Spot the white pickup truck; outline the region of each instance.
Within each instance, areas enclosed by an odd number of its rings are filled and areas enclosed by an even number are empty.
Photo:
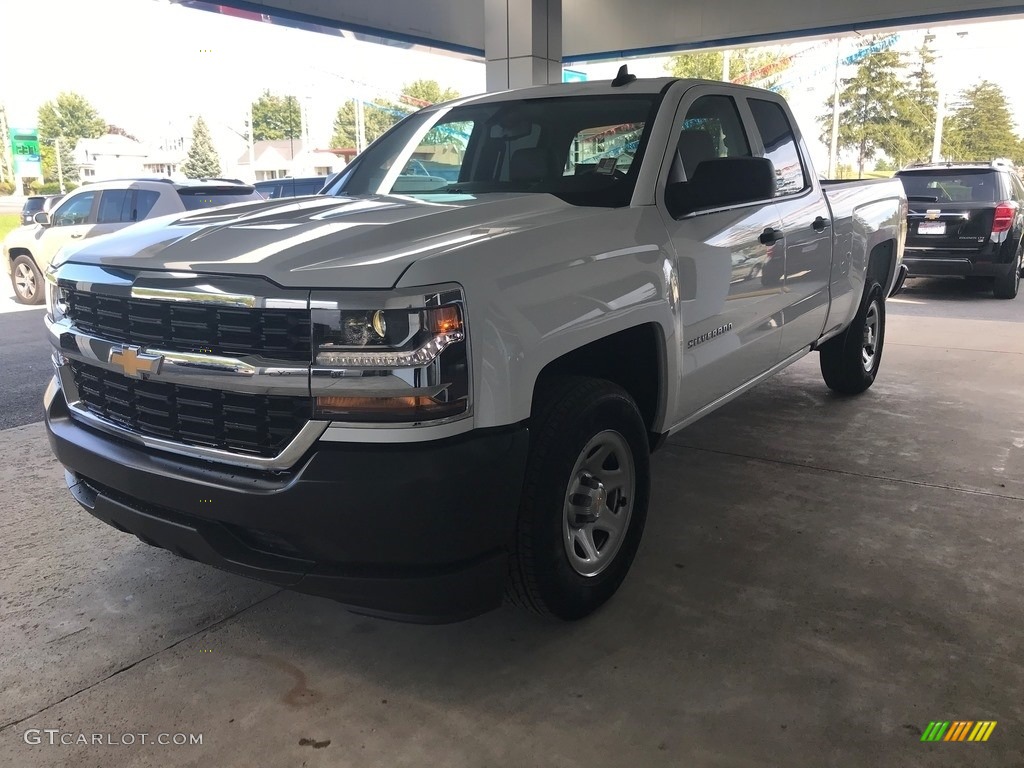
[[[554,85],[468,98],[424,109],[402,121],[352,162],[317,196],[230,206],[155,219],[59,254],[47,274],[48,318],[56,374],[45,397],[48,436],[75,498],[96,517],[151,544],[226,570],[339,601],[358,612],[416,621],[453,621],[513,601],[568,621],[590,614],[616,591],[634,560],[647,516],[651,452],[669,436],[811,352],[818,352],[826,386],[845,395],[865,391],[877,376],[883,350],[886,298],[901,286],[907,202],[899,180],[822,185],[783,98],[768,91],[698,80],[636,79],[624,71],[613,81]]]

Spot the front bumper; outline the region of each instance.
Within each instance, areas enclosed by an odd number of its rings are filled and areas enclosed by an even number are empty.
[[[528,446],[526,427],[479,430],[445,440],[404,444],[317,443],[288,472],[260,472],[149,450],[88,427],[71,418],[62,391],[54,382],[47,393],[45,422],[51,447],[66,471],[68,485],[75,499],[97,518],[148,543],[215,567],[301,592],[332,598],[359,612],[411,621],[440,622],[464,619],[497,607],[502,600],[508,547],[513,537]]]

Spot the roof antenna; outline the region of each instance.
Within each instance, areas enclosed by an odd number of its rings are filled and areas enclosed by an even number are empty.
[[[636,76],[629,73],[626,64],[623,64],[619,69],[617,75],[610,85],[613,87],[619,87],[637,80]]]

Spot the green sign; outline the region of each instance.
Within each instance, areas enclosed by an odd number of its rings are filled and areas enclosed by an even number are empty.
[[[563,69],[563,82],[582,82],[587,81],[587,76],[584,72],[567,69]]]
[[[11,129],[10,134],[12,150],[14,161],[14,176],[23,178],[42,177],[41,161],[38,132],[34,130]]]

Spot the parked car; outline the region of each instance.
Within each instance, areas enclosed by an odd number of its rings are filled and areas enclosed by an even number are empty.
[[[32,225],[34,222],[34,215],[39,212],[50,212],[63,197],[63,195],[34,195],[27,198],[22,208],[21,215],[21,225]]]
[[[9,233],[2,243],[3,262],[14,289],[16,301],[23,304],[41,304],[44,300],[42,276],[56,253],[63,247],[94,237],[111,233],[143,220],[176,213],[228,204],[263,200],[252,187],[233,180],[208,180],[186,181],[125,179],[92,183],[77,189],[66,195],[51,213],[41,209],[33,215],[34,226],[18,228]]]
[[[562,84],[487,95],[425,109],[404,119],[361,154],[301,211],[273,200],[215,216],[187,214],[136,227],[64,254],[48,274],[47,326],[57,372],[44,398],[48,436],[75,500],[100,519],[153,545],[243,575],[335,599],[360,612],[418,621],[452,621],[495,608],[506,593],[518,604],[571,621],[593,612],[619,588],[636,554],[647,517],[651,452],[680,430],[811,352],[818,352],[825,385],[847,396],[867,391],[880,372],[888,298],[902,285],[907,203],[899,180],[819,184],[787,103],[775,92],[716,82],[667,78],[638,80],[623,72],[615,81]],[[429,132],[448,136],[456,129],[469,135],[464,148],[444,150],[461,168],[455,181],[428,191],[404,168]]]
[[[313,195],[319,193],[326,184],[328,176],[316,176],[318,177],[295,178],[289,177],[255,182],[254,187],[265,199],[274,199]]]
[[[908,230],[905,257],[910,277],[964,277],[988,286],[997,298],[1014,299],[1019,291],[1024,231],[1024,184],[1010,165],[1001,162],[970,164],[966,163],[928,164],[905,168],[896,174],[903,184],[909,201]]]

